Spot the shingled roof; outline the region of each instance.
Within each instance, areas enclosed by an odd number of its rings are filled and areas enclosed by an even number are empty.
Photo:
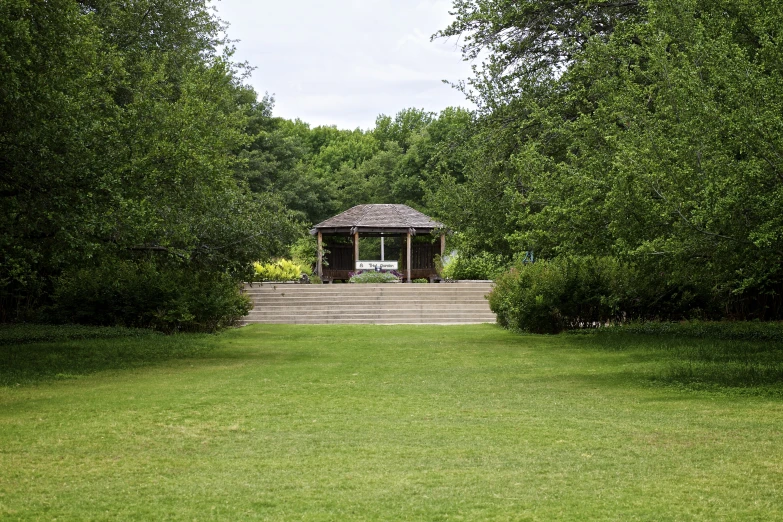
[[[338,234],[371,233],[428,233],[435,229],[444,228],[443,224],[434,220],[428,216],[406,205],[398,204],[366,204],[355,206],[339,214],[316,225],[310,232],[315,235],[318,231]]]

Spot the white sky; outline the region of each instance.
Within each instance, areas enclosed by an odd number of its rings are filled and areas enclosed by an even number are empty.
[[[430,35],[449,24],[451,0],[292,0],[284,1],[219,0],[216,4],[219,17],[230,24],[227,32],[230,39],[237,40],[235,59],[256,67],[249,82],[261,96],[265,91],[275,95],[274,115],[290,119],[299,118],[314,127],[320,125],[336,125],[340,128],[372,128],[378,114],[394,115],[403,108],[417,108],[437,112],[449,106],[473,107],[460,93],[440,80],[456,81],[470,77],[470,64],[463,61],[455,40],[430,42]]]

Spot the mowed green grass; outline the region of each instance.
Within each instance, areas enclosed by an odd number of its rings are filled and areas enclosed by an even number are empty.
[[[783,520],[783,400],[774,385],[761,394],[748,389],[709,388],[703,389],[671,380],[672,349],[654,337],[640,337],[632,344],[604,346],[600,336],[520,336],[493,326],[273,326],[251,326],[216,336],[193,336],[192,343],[215,348],[194,350],[195,356],[77,377],[0,388],[0,519],[17,520],[352,520]],[[165,342],[153,336],[133,343]]]

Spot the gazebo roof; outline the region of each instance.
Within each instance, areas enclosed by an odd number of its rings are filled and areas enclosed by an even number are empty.
[[[355,206],[314,226],[310,232],[315,235],[317,232],[338,234],[369,233],[383,234],[404,233],[428,233],[435,229],[445,228],[443,224],[434,220],[428,216],[404,204],[366,204]]]

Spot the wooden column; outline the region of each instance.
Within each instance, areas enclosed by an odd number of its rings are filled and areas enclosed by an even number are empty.
[[[323,275],[323,239],[322,232],[318,230],[317,237],[317,274],[320,279]]]
[[[356,264],[355,263],[359,261],[359,235],[358,231],[354,233],[353,242],[354,240],[354,265],[351,270],[354,271],[355,269]]]
[[[406,261],[407,279],[407,283],[411,283],[411,234],[408,230],[407,237],[407,256]]]

